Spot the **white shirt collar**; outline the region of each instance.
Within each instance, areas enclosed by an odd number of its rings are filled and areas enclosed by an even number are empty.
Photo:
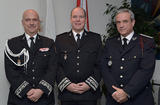
[[[127,45],[129,43],[134,34],[134,32],[133,30],[130,34],[125,37],[121,35],[119,36],[121,36],[121,40],[124,38],[128,39],[127,40]],[[122,43],[123,45],[123,40]]]
[[[73,30],[72,29],[73,35],[74,37],[77,42],[77,36],[75,35],[80,34],[80,40],[84,31],[83,29],[80,33],[77,33]]]
[[[30,38],[31,36],[26,33],[25,32],[25,36],[27,41],[28,46],[30,47],[31,42]],[[34,42],[35,43],[37,35],[36,33],[33,37],[35,38],[33,40]]]
[[[26,33],[25,32],[25,36],[28,42],[28,39],[29,41],[31,36]],[[33,41],[35,42],[37,35],[36,33],[33,37],[34,37],[34,40]]]

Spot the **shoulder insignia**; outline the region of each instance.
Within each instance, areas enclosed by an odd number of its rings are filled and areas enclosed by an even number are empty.
[[[143,34],[139,34],[142,36],[149,38],[153,38],[153,37]]]

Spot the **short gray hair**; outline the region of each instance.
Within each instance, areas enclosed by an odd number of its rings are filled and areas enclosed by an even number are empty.
[[[130,15],[131,21],[134,20],[135,20],[135,18],[134,14],[131,10],[126,8],[121,8],[123,9],[119,9],[116,13],[116,14],[114,18],[114,22],[116,22],[116,16],[120,13],[124,12],[128,12]]]

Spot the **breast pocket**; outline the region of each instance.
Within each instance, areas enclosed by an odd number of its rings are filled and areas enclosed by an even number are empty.
[[[37,57],[35,58],[37,58],[37,62],[40,62],[38,63],[44,65],[47,64],[50,58],[50,52],[48,51],[46,52],[41,52],[37,53]]]

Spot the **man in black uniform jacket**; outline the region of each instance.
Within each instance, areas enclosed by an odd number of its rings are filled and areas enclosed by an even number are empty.
[[[153,97],[152,92],[152,87],[150,83],[150,79],[151,79],[154,71],[155,65],[155,56],[154,47],[155,49],[154,39],[145,35],[140,34],[136,34],[133,29],[135,22],[135,20],[133,12],[128,9],[120,9],[117,13],[115,17],[116,26],[119,33],[120,34],[107,39],[105,46],[103,55],[102,60],[102,76],[105,84],[107,88],[106,96],[107,100],[107,105],[154,105]]]
[[[10,39],[6,45],[5,56],[5,68],[6,76],[11,86],[10,89],[8,100],[8,105],[54,105],[54,97],[53,88],[56,75],[56,64],[55,49],[55,45],[53,40],[43,36],[39,36],[38,32],[40,28],[40,22],[38,14],[36,11],[30,9],[24,12],[22,22],[25,32],[24,34],[14,38]]]
[[[101,50],[101,39],[100,35],[95,33],[84,30],[84,28],[86,20],[86,14],[83,8],[77,7],[72,10],[70,20],[72,25],[72,29],[70,32],[66,32],[56,37],[56,46],[59,57],[58,60],[57,80],[59,91],[60,89],[59,98],[61,101],[61,105],[96,105],[98,97],[100,96],[99,83],[101,78],[100,74],[100,70],[98,66],[98,63]]]

